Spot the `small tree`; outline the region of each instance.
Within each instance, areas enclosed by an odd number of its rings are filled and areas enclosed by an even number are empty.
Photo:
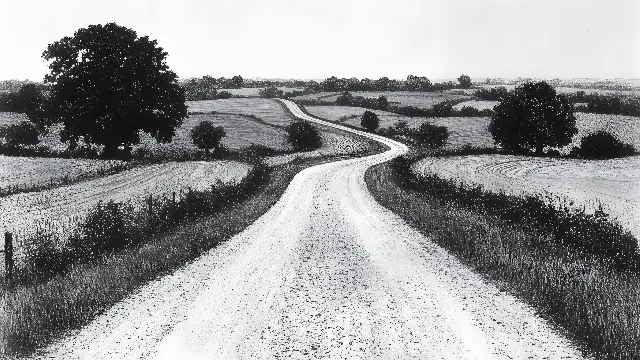
[[[207,157],[209,156],[209,150],[219,147],[221,139],[227,135],[223,127],[214,125],[211,121],[203,120],[191,130],[191,137],[194,145],[200,149],[204,150]]]
[[[283,96],[283,91],[273,86],[272,86],[259,90],[259,96],[263,98],[279,98]]]
[[[422,146],[433,149],[441,147],[445,145],[447,141],[449,136],[447,128],[443,126],[436,126],[432,124],[428,123],[423,123],[417,130],[415,133],[415,138],[418,143]]]
[[[374,112],[370,111],[367,110],[361,117],[361,126],[367,130],[371,132],[374,132],[379,126],[379,121],[378,117]]]
[[[601,159],[621,157],[634,155],[638,152],[636,150],[632,145],[623,143],[612,134],[603,130],[601,130],[584,137],[581,141],[579,152],[578,152],[580,156],[586,158]]]
[[[380,110],[385,110],[385,112],[388,108],[388,102],[387,98],[383,95],[382,95],[378,97],[377,101],[377,105]]]
[[[342,105],[347,106],[351,105],[353,101],[353,97],[351,93],[346,91],[341,94],[341,95],[337,97],[336,102],[337,105]]]
[[[471,83],[471,79],[468,75],[462,74],[458,79],[460,89],[461,88],[462,88],[466,89],[471,87],[472,81]]]
[[[39,142],[39,134],[38,130],[35,125],[26,121],[24,121],[17,124],[13,124],[8,126],[0,131],[0,135],[4,138],[6,144],[10,146],[18,146],[37,145]]]
[[[219,92],[218,92],[216,96],[217,99],[228,99],[232,97],[232,94],[229,92],[224,90]]]
[[[319,131],[312,125],[308,122],[304,121],[293,121],[286,129],[288,135],[287,139],[295,151],[310,151],[319,148],[322,144],[322,140]]]
[[[569,144],[573,136],[577,133],[576,122],[572,105],[566,97],[556,93],[555,89],[545,82],[529,83],[517,87],[502,98],[499,104],[495,105],[489,128],[495,143],[511,153],[526,153],[534,151],[540,155],[545,147],[560,147]]]

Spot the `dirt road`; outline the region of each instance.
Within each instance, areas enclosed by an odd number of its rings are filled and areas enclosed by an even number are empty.
[[[243,232],[186,267],[145,287],[98,318],[88,326],[49,348],[47,355],[62,358],[160,358],[164,359],[363,358],[467,359],[580,358],[579,353],[522,303],[482,281],[478,276],[390,212],[376,203],[365,187],[363,175],[368,167],[407,151],[403,145],[382,138],[391,149],[384,154],[314,166],[297,175],[281,199],[271,210]],[[306,118],[294,104],[285,102],[295,115]]]

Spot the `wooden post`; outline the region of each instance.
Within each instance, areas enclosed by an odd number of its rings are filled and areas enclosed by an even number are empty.
[[[174,205],[176,202],[176,193],[175,190],[172,194],[172,201]]]
[[[13,243],[12,234],[9,232],[5,232],[5,242],[4,246],[5,260],[5,278],[8,284],[11,282],[13,270]]]

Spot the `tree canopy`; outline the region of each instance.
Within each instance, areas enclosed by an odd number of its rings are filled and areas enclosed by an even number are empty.
[[[462,74],[458,79],[459,84],[460,88],[470,88],[472,83],[471,79],[468,75]]]
[[[364,112],[364,113],[361,117],[361,126],[367,130],[371,132],[374,132],[379,126],[379,121],[378,116],[373,112],[368,110]]]
[[[211,121],[203,120],[191,130],[191,137],[194,144],[200,149],[204,149],[208,156],[210,149],[218,147],[222,138],[226,136],[226,133],[223,127],[219,126],[215,126]]]
[[[561,147],[570,143],[573,136],[577,133],[576,122],[572,105],[566,97],[557,93],[552,86],[543,81],[535,83],[526,83],[516,88],[502,97],[500,103],[494,107],[494,113],[489,126],[489,130],[495,142],[507,151],[515,153],[526,153],[534,151],[540,155],[545,147]]]
[[[45,77],[45,81],[52,85],[47,110],[47,116],[51,122],[64,124],[60,139],[73,148],[81,138],[87,143],[105,145],[104,153],[108,157],[114,156],[119,146],[129,148],[140,141],[139,134],[140,129],[149,134],[159,142],[170,142],[187,114],[184,90],[177,84],[177,76],[166,64],[166,52],[147,36],[139,37],[135,31],[112,23],[104,25],[93,25],[77,30],[73,37],[65,37],[49,45],[42,57],[49,62],[50,73]]]

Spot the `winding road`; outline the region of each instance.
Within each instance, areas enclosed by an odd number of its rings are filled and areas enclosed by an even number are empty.
[[[388,139],[346,128],[307,116],[294,103],[282,100],[295,116],[378,140],[391,148],[384,153],[314,166],[299,173],[276,205],[247,229],[178,271],[149,284],[78,331],[47,349],[46,357],[106,359],[117,358],[203,359],[348,358],[371,359],[466,359],[581,358],[580,353],[527,306],[484,281],[476,274],[376,202],[368,192],[364,179],[365,169],[406,152],[406,146]]]

